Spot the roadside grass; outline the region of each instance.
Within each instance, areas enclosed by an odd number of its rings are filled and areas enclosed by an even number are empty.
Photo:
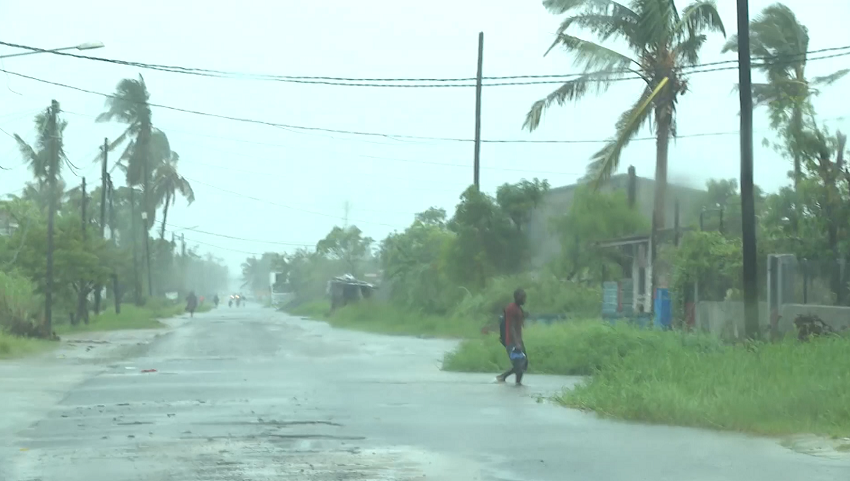
[[[56,347],[58,343],[42,339],[27,338],[9,335],[0,330],[0,359],[8,359],[26,356],[46,351]]]
[[[639,329],[625,324],[612,325],[593,319],[544,324],[529,324],[524,333],[529,359],[529,373],[589,376],[586,380],[556,396],[555,400],[564,406],[597,412],[600,416],[633,421],[745,432],[766,435],[811,434],[850,438],[850,341],[849,337],[828,337],[801,344],[792,337],[781,342],[728,345],[709,335]],[[447,316],[433,316],[376,301],[365,301],[342,308],[330,315],[328,302],[322,301],[304,304],[287,310],[293,314],[325,320],[335,326],[385,334],[463,338],[457,348],[443,357],[443,369],[449,371],[497,373],[510,365],[496,334],[481,336],[480,327],[493,322],[488,311],[502,300],[470,299]]]
[[[80,332],[86,332],[131,329],[149,329],[165,327],[158,319],[168,318],[184,313],[184,305],[151,304],[140,307],[133,304],[121,304],[121,314],[116,314],[113,310],[105,311],[98,315],[92,315],[89,324],[79,324],[75,327],[68,324],[55,325],[55,330],[58,335]]]
[[[658,348],[665,343],[670,335],[657,331],[635,329],[625,325],[612,325],[596,320],[583,320],[557,323],[551,325],[539,324],[529,325],[524,332],[524,339],[529,358],[529,373],[571,375],[590,375],[636,350]],[[497,334],[464,340],[457,349],[446,354],[443,361],[443,370],[466,372],[497,372],[510,366],[503,346],[499,342]],[[689,342],[719,347],[719,342],[706,337],[693,337]]]
[[[330,311],[330,303],[325,300],[316,300],[314,301],[306,302],[290,308],[284,307],[281,309],[293,315],[313,318],[314,319],[324,319]]]
[[[595,411],[604,416],[638,421],[749,432],[770,435],[801,433],[847,437],[850,432],[850,339],[834,337],[802,343],[789,339],[781,343],[726,347],[711,351],[702,350],[673,341],[672,337],[662,345],[638,349],[601,369],[585,383],[560,395],[557,400],[566,406]]]

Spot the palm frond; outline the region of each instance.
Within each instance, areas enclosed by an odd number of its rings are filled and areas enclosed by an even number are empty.
[[[682,15],[674,27],[674,33],[687,37],[691,37],[706,32],[718,32],[726,36],[725,28],[717,9],[715,0],[699,0],[687,6],[683,11]]]
[[[574,64],[582,67],[584,71],[602,70],[611,72],[625,70],[632,63],[639,66],[638,62],[620,53],[598,44],[565,34],[560,34],[555,41],[546,52],[547,53],[557,46],[562,46],[569,52],[574,54]]]
[[[180,177],[177,185],[177,189],[183,197],[185,197],[190,205],[195,201],[195,195],[193,190],[189,182],[184,177]]]
[[[691,36],[675,45],[673,51],[680,64],[688,64],[693,65],[698,63],[700,50],[707,40],[707,36],[703,34],[699,34]]]
[[[650,117],[652,112],[651,105],[660,92],[667,86],[669,79],[665,77],[655,89],[645,88],[641,96],[632,108],[622,114],[616,125],[616,137],[598,152],[592,156],[591,162],[588,166],[588,176],[592,181],[596,189],[604,182],[609,179],[619,166],[620,158],[623,149],[628,145],[630,141],[640,130]]]
[[[600,93],[606,91],[610,86],[613,81],[610,75],[605,73],[588,73],[577,78],[566,82],[556,90],[544,98],[535,102],[529,111],[523,124],[523,128],[532,131],[538,127],[542,118],[544,111],[554,104],[562,106],[567,102],[579,100],[591,90]]]
[[[844,77],[849,73],[850,73],[850,69],[843,69],[828,75],[824,76],[814,77],[811,82],[812,85],[821,85],[828,86],[833,84]]]
[[[619,2],[612,0],[543,0],[543,6],[551,13],[558,15],[565,14],[574,9],[583,8],[587,11],[592,12],[620,12],[624,14],[630,14],[636,18],[637,14],[631,9]]]

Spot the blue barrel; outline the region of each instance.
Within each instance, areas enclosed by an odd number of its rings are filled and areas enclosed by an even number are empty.
[[[669,290],[665,288],[656,288],[655,305],[655,324],[663,329],[670,329],[672,326],[672,305]]]

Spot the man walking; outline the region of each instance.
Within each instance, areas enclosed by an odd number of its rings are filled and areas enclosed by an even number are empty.
[[[522,331],[524,323],[524,313],[521,307],[525,304],[526,298],[526,294],[524,290],[520,288],[514,292],[514,301],[505,308],[505,346],[512,365],[511,369],[497,376],[496,380],[499,382],[505,382],[508,376],[515,373],[516,379],[516,385],[522,385],[522,377],[528,366],[528,361],[522,337]]]

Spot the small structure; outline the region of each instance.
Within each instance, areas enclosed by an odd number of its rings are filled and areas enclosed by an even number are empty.
[[[328,283],[327,292],[331,299],[331,311],[362,299],[370,298],[376,288],[374,284],[360,280],[349,274],[332,278]]]

